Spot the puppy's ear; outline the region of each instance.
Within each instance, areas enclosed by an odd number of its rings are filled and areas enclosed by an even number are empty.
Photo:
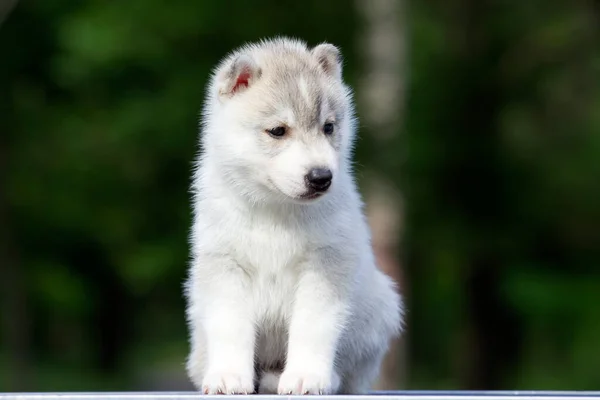
[[[341,79],[342,69],[342,58],[340,50],[335,46],[331,44],[327,43],[322,43],[314,48],[311,53],[316,57],[320,64],[322,69],[331,76],[336,78]]]
[[[242,54],[226,65],[218,72],[217,77],[218,95],[222,98],[229,98],[248,89],[259,78],[261,73],[260,69],[254,60],[248,55]]]

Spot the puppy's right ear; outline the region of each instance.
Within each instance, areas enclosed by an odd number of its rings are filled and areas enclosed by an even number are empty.
[[[335,46],[329,43],[323,43],[313,48],[312,53],[317,59],[322,69],[328,74],[338,79],[341,79],[342,69],[342,58],[340,50]]]
[[[242,54],[221,69],[221,70],[217,75],[217,84],[219,97],[224,98],[230,98],[239,93],[243,92],[248,88],[259,78],[261,73],[260,69],[254,60],[248,55]]]

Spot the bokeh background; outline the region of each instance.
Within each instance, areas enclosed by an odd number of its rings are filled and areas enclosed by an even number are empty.
[[[341,46],[345,59],[345,79],[355,89],[360,126],[356,165],[380,264],[399,282],[407,302],[407,331],[391,350],[377,388],[448,389],[600,389],[600,2],[596,0],[314,0],[196,1],[174,0],[81,1],[1,0],[0,5],[0,391],[115,390],[190,390],[183,367],[188,345],[181,285],[186,276],[190,167],[196,151],[198,116],[209,71],[230,50],[248,41],[278,35],[299,37],[314,45],[326,40]]]

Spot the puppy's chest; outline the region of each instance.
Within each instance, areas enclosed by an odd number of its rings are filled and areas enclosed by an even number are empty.
[[[240,265],[252,275],[262,278],[263,275],[276,276],[290,272],[305,258],[309,250],[310,245],[306,239],[306,232],[286,224],[279,224],[268,221],[257,220],[238,226],[235,233],[236,240],[233,244],[235,257]]]
[[[241,267],[247,271],[252,288],[254,308],[258,320],[269,325],[274,324],[279,324],[291,311],[296,286],[303,262],[307,258],[311,245],[306,239],[306,234],[300,230],[296,230],[286,224],[276,224],[265,221],[255,221],[254,223],[243,226],[236,232],[240,237],[240,241],[235,251],[237,261]]]

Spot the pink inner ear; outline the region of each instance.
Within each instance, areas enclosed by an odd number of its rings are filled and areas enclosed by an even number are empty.
[[[237,78],[236,82],[233,88],[232,87],[232,92],[235,92],[241,88],[245,88],[248,87],[249,81],[251,75],[249,71],[245,71],[240,73],[240,74]]]
[[[319,60],[323,67],[325,71],[330,72],[331,70],[332,69],[328,59],[326,56],[322,56]]]

